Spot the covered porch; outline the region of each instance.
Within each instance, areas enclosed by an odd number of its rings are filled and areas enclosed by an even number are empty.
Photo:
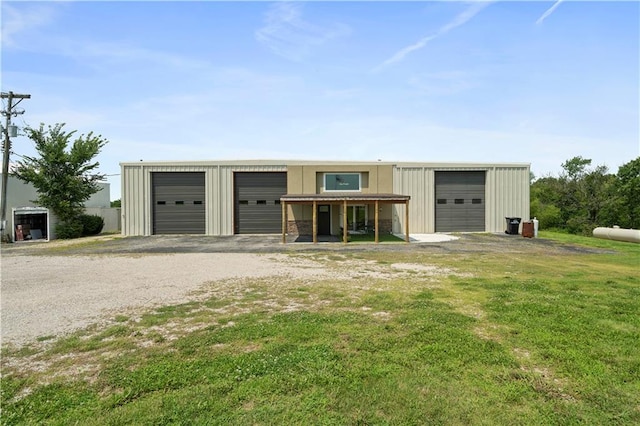
[[[341,226],[342,238],[342,242],[346,244],[348,241],[348,207],[358,205],[370,205],[374,206],[374,217],[373,224],[374,240],[377,245],[379,242],[380,218],[379,216],[380,206],[384,204],[405,204],[405,210],[404,230],[405,238],[405,242],[409,244],[409,204],[410,196],[394,194],[341,194],[288,194],[284,195],[279,199],[282,207],[282,243],[286,245],[286,237],[288,225],[288,205],[308,205],[312,206],[312,243],[318,243],[318,205],[333,205],[342,207],[342,222]]]

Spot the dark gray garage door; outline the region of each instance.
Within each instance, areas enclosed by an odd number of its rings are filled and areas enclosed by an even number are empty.
[[[205,234],[205,173],[201,172],[152,172],[153,228],[153,234]]]
[[[286,173],[276,172],[235,172],[234,177],[235,212],[234,229],[235,234],[272,233],[280,233],[282,228],[282,214],[280,202],[280,197],[287,193],[287,182]]]
[[[436,232],[464,232],[485,231],[485,171],[442,171],[435,173],[436,196],[435,221]]]

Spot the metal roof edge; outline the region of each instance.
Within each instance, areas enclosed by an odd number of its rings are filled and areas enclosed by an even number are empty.
[[[406,167],[415,167],[438,168],[464,167],[467,168],[482,168],[505,167],[530,167],[532,163],[518,162],[399,162],[394,165],[399,168]]]
[[[263,159],[259,160],[253,159],[245,160],[189,160],[177,161],[167,160],[157,161],[119,162],[120,166],[255,166],[259,165],[268,166],[321,166],[325,165],[329,166],[334,165],[365,165],[369,166],[376,165],[394,166],[399,168],[406,167],[451,168],[452,167],[480,167],[484,168],[499,167],[530,167],[532,163],[518,162],[498,162],[494,163],[480,162],[412,162],[390,161],[356,161],[334,160],[293,160]]]

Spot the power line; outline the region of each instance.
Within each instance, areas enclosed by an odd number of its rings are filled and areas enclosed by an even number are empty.
[[[6,109],[2,111],[2,115],[6,117],[6,124],[3,130],[4,134],[3,158],[2,181],[1,209],[0,230],[3,234],[6,227],[7,192],[8,177],[11,146],[10,134],[9,132],[11,125],[11,117],[19,115],[24,113],[24,110],[20,111],[15,111],[14,108],[24,99],[30,99],[31,95],[29,94],[16,94],[10,91],[8,93],[2,92],[0,95],[0,99],[8,99],[7,105]],[[17,99],[17,103],[13,103],[14,99]]]

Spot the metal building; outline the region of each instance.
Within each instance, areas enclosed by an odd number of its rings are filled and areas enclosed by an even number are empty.
[[[218,235],[275,233],[304,234],[312,228],[312,217],[317,216],[322,234],[340,235],[345,225],[352,231],[378,224],[381,232],[403,233],[408,226],[412,233],[457,232],[504,232],[506,217],[520,217],[529,220],[529,164],[446,163],[341,162],[252,160],[248,161],[137,162],[122,163],[122,235],[187,234]],[[319,202],[290,204],[291,200],[311,200],[315,195]],[[407,200],[400,203],[378,203],[388,199]],[[350,201],[341,208],[338,199]]]
[[[415,233],[454,232],[503,232],[505,228],[505,217],[519,217],[523,220],[529,220],[530,204],[530,164],[510,163],[511,164],[461,163],[444,164],[440,163],[408,164],[395,164],[393,182],[394,192],[410,195],[412,200],[410,207],[410,230]],[[404,216],[396,213],[396,219],[401,220]],[[394,223],[394,228],[402,225]]]

